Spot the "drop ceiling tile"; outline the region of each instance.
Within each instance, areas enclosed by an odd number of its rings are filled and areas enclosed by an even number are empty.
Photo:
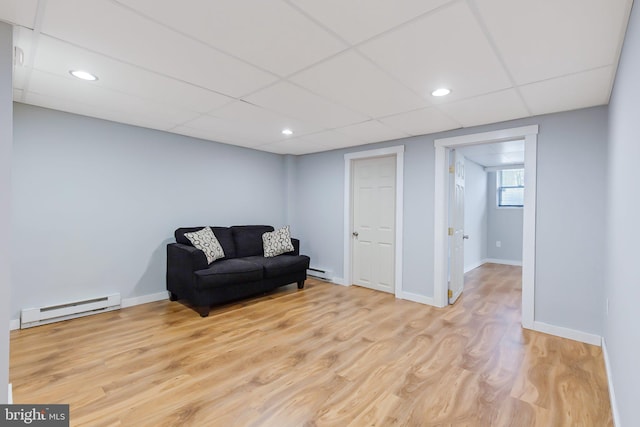
[[[254,148],[260,150],[280,154],[285,154],[300,155],[313,153],[327,150],[326,147],[298,138],[277,142],[259,146]]]
[[[97,86],[89,82],[78,80],[71,76],[63,77],[36,70],[32,70],[27,94],[33,93],[60,100],[69,103],[76,103],[80,106],[90,106],[97,111],[108,111],[119,114],[123,122],[128,123],[127,117],[136,117],[154,124],[153,128],[165,130],[185,121],[193,119],[198,114],[159,104]],[[112,114],[109,119],[113,121]]]
[[[439,106],[442,110],[465,127],[473,126],[510,120],[518,118],[525,117],[529,115],[524,105],[514,89],[507,90]]]
[[[153,129],[161,129],[162,123],[152,117],[133,115],[126,112],[108,110],[103,108],[90,105],[85,105],[74,100],[58,98],[38,94],[33,92],[28,92],[24,97],[25,103],[33,105],[65,112],[121,123]]]
[[[291,129],[294,133],[294,137],[319,131],[323,127],[297,120],[242,101],[235,101],[235,102],[211,112],[210,115],[236,123],[240,126],[244,127],[243,131],[255,133],[261,135],[261,138],[266,138],[265,142],[273,141],[290,137],[282,134],[282,129]]]
[[[119,3],[125,4],[162,23],[254,64],[282,76],[288,75],[319,61],[346,48],[345,44],[294,8],[280,0],[240,0],[185,0],[178,2],[150,0],[120,0]]]
[[[115,3],[104,0],[57,0],[53,2],[48,2],[42,25],[43,33],[131,64],[233,97],[239,97],[274,82],[276,77],[259,69],[217,51],[203,44],[147,19],[132,11]]]
[[[209,90],[166,77],[157,74],[66,43],[47,36],[40,36],[37,56],[34,62],[34,68],[64,77],[68,77],[69,70],[80,69],[89,71],[99,76],[99,80],[94,83],[95,85],[174,107],[197,112],[204,113],[232,102],[234,99]]]
[[[571,0],[549,1],[509,0],[482,0],[476,2],[479,12],[514,78],[519,85],[547,79],[612,64],[616,61],[619,41],[629,13],[627,0]]]
[[[0,3],[0,21],[4,21],[29,28],[33,28],[35,24],[35,21],[38,4],[38,0],[2,0]]]
[[[451,0],[325,0],[321,1],[313,0],[291,0],[307,13],[351,43],[355,44],[437,8]]]
[[[384,125],[378,121],[374,120],[369,121],[337,129],[337,131],[353,138],[361,140],[365,143],[369,143],[392,140],[402,138],[409,136],[408,134]]]
[[[521,86],[520,89],[525,101],[533,113],[537,115],[607,104],[609,100],[610,91],[614,68],[610,66],[586,72]],[[572,96],[565,96],[568,92]]]
[[[296,135],[302,135],[320,130],[316,127],[310,127],[302,123],[241,101],[237,101],[213,112],[182,124],[186,127],[207,132],[215,140],[223,142],[239,142],[246,146],[254,146],[291,138],[281,133],[284,128],[292,128]]]
[[[329,130],[303,136],[300,139],[332,149],[336,149],[349,147],[366,144],[366,142],[360,139],[350,136],[344,134],[334,130]]]
[[[423,109],[417,110],[383,118],[378,121],[388,126],[402,131],[410,135],[419,135],[430,134],[458,128],[462,126],[454,120],[447,116],[435,107],[430,107]]]
[[[400,28],[364,44],[358,48],[363,53],[422,96],[427,97],[435,104],[454,101],[508,88],[512,84],[466,2],[458,2],[450,6],[405,25]],[[440,98],[432,97],[430,92],[442,86],[451,89],[452,93],[446,97]]]
[[[353,51],[348,51],[302,72],[290,79],[294,82],[322,96],[332,100],[351,109],[373,117],[385,116],[428,106],[426,101],[399,83],[379,69],[374,65]]]
[[[248,102],[264,107],[288,116],[293,117],[328,128],[333,128],[368,120],[369,117],[327,100],[306,90],[286,82],[281,82],[244,98]]]

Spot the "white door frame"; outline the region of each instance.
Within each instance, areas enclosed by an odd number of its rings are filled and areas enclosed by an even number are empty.
[[[529,329],[534,329],[535,275],[536,185],[537,136],[538,132],[538,125],[528,126],[440,139],[434,140],[435,154],[434,241],[434,306],[443,307],[447,305],[447,291],[448,287],[447,272],[448,234],[447,236],[449,202],[448,197],[448,149],[470,145],[499,142],[518,139],[525,139],[525,186],[523,216],[523,259],[522,282],[522,327]]]
[[[403,189],[404,145],[344,154],[345,165],[344,186],[344,278],[343,285],[349,286],[353,283],[351,266],[352,260],[352,237],[351,239],[353,210],[352,201],[352,163],[354,160],[387,156],[394,155],[396,160],[396,186],[395,190],[396,196],[395,219],[395,281],[394,285],[396,298],[401,298],[402,292],[403,216]]]

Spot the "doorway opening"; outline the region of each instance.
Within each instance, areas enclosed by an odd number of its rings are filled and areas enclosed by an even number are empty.
[[[449,153],[451,149],[458,149],[468,146],[518,140],[524,140],[524,188],[522,263],[522,326],[532,330],[534,326],[535,232],[536,196],[536,158],[538,125],[529,126],[434,140],[435,151],[434,246],[434,305],[441,307],[448,305],[449,275],[448,267],[449,241],[449,229],[448,225],[450,205],[449,194]]]

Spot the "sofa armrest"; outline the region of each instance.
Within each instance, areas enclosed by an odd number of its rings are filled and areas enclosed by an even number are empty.
[[[167,270],[177,270],[192,273],[198,270],[207,268],[208,264],[204,252],[194,247],[178,243],[172,243],[167,245]]]
[[[300,243],[299,239],[291,238],[291,241],[293,245],[294,249],[295,250],[287,253],[289,255],[299,255],[300,249]]]

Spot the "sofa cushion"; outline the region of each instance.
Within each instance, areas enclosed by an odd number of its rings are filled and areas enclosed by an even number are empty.
[[[294,251],[294,247],[291,241],[289,226],[286,226],[272,232],[267,232],[262,235],[264,254],[265,257],[274,257],[289,252]]]
[[[212,264],[206,269],[196,271],[195,274],[203,287],[215,287],[228,285],[232,285],[245,282],[255,282],[263,279],[263,269],[261,265],[241,259],[227,259],[218,261]]]
[[[210,227],[206,227],[198,231],[184,234],[187,239],[191,242],[194,247],[204,252],[205,255],[209,264],[218,259],[224,258],[225,255],[223,249]]]
[[[274,230],[273,226],[257,225],[250,225],[248,226],[235,226],[231,227],[236,250],[236,257],[240,258],[250,256],[264,256],[262,236],[265,232],[270,232]]]
[[[223,249],[225,256],[224,258],[236,258],[236,249],[231,229],[227,227],[210,227]],[[185,227],[183,228],[178,228],[174,234],[177,243],[193,246],[189,240],[183,234],[198,231],[204,227]]]
[[[278,255],[280,256],[266,258],[262,256],[255,256],[244,258],[247,261],[263,267],[264,269],[264,278],[272,278],[282,276],[290,273],[294,273],[307,270],[309,266],[310,258],[304,255]]]

